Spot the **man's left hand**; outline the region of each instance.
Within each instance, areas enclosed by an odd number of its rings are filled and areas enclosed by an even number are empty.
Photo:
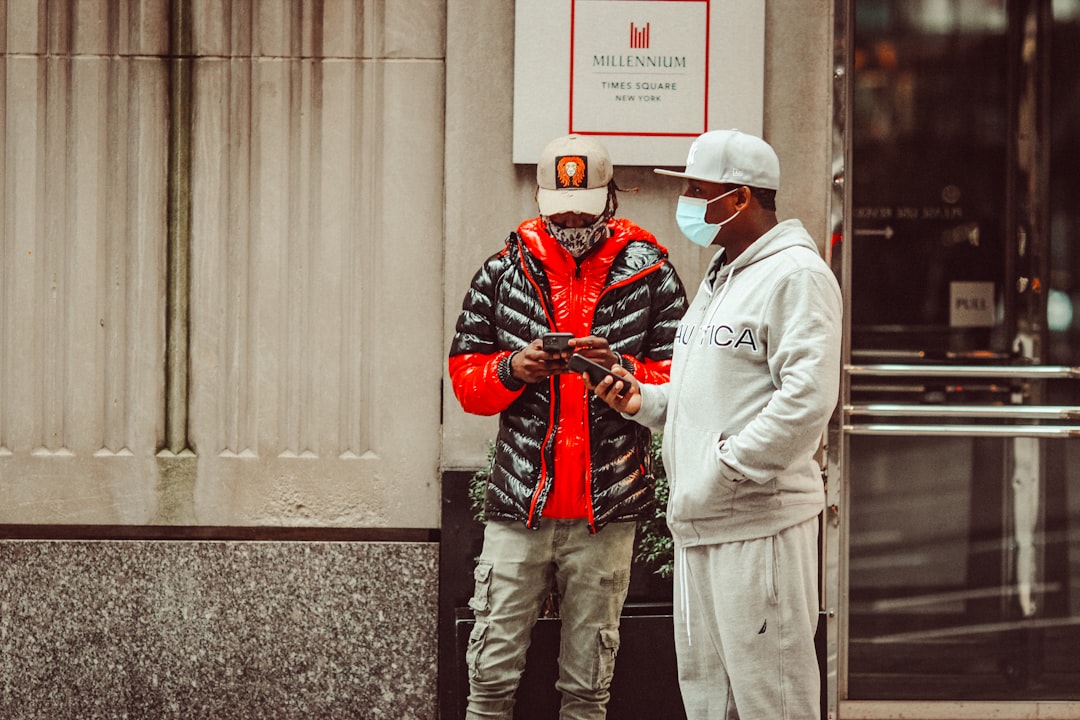
[[[569,343],[573,351],[608,368],[614,365],[621,365],[621,358],[619,354],[612,351],[606,338],[590,335],[585,337],[571,339]]]

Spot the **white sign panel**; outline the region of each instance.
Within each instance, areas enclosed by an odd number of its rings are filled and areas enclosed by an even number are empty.
[[[706,44],[707,34],[700,31],[706,26],[708,4],[704,2],[669,3],[664,9],[663,32],[653,33],[653,21],[638,8],[635,2],[593,2],[575,2],[579,9],[574,13],[571,34],[570,131],[590,134],[697,135],[706,130],[708,65]]]
[[[597,136],[610,150],[617,165],[683,166],[691,140],[708,129],[735,128],[760,135],[762,126],[764,58],[764,3],[734,0],[516,0],[516,23],[513,161],[533,164],[547,141],[570,132]]]
[[[949,324],[953,327],[993,327],[995,323],[994,300],[994,282],[971,282],[955,281],[950,283],[950,317]]]

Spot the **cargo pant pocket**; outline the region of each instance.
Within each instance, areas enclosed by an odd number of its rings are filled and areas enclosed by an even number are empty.
[[[487,613],[490,609],[491,575],[493,567],[492,562],[480,560],[474,571],[474,578],[475,582],[473,595],[470,599],[468,605],[476,613]]]
[[[488,627],[487,623],[476,623],[470,633],[465,658],[466,666],[471,680],[478,681],[483,680],[481,668]]]
[[[620,635],[618,627],[608,627],[599,629],[597,637],[597,660],[594,675],[594,687],[598,690],[605,690],[609,688],[613,677],[616,657],[620,646]]]

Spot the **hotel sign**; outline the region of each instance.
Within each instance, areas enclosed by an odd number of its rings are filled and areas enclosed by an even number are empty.
[[[683,165],[692,139],[709,129],[736,128],[760,135],[762,122],[764,59],[764,3],[736,0],[516,0],[516,18],[513,162],[533,163],[549,139],[572,132],[596,136],[609,148],[617,165]]]

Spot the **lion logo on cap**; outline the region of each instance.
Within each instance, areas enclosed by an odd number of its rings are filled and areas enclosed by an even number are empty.
[[[562,189],[580,188],[584,185],[587,173],[587,160],[580,156],[563,156],[556,159],[556,187]]]

